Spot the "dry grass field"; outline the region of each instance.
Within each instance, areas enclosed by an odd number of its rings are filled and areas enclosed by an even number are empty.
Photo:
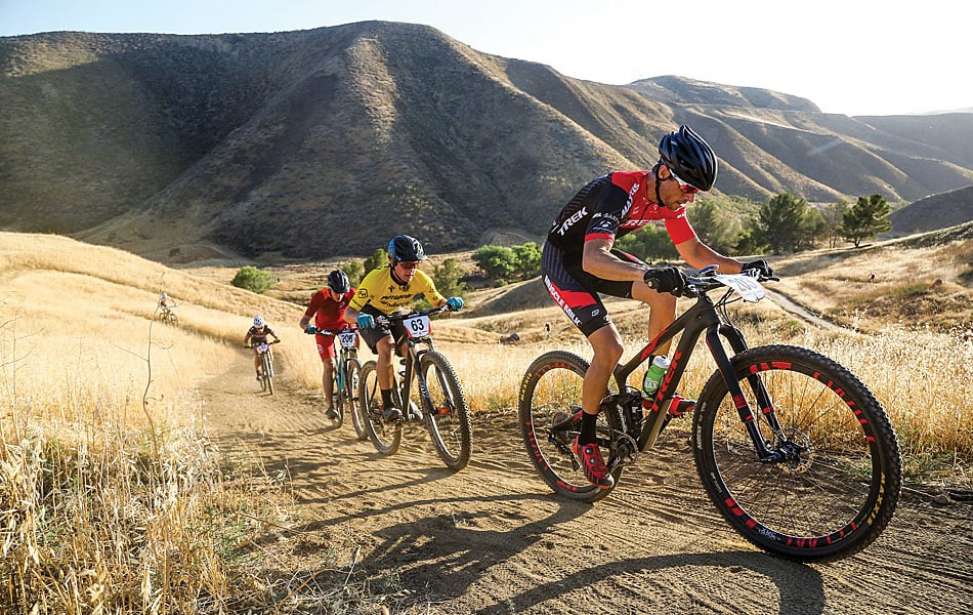
[[[289,569],[287,532],[271,547],[254,541],[269,528],[293,525],[293,508],[276,472],[265,472],[256,460],[225,456],[199,395],[199,386],[218,381],[230,364],[240,365],[242,337],[254,312],[265,315],[285,342],[276,347],[286,385],[319,396],[320,364],[311,340],[297,329],[300,306],[239,290],[213,280],[170,269],[114,249],[91,246],[57,236],[0,233],[0,494],[0,611],[14,613],[52,613],[300,611],[333,590],[312,587]],[[883,325],[881,335],[816,330],[769,302],[733,311],[752,345],[784,342],[810,347],[845,364],[870,387],[891,415],[906,457],[907,485],[971,484],[970,461],[973,457],[973,404],[967,396],[973,377],[973,340],[947,332]],[[524,309],[501,313],[477,306],[504,305],[492,288],[471,296],[469,318],[442,319],[433,326],[437,342],[456,367],[475,413],[510,415],[525,367],[544,350],[558,348],[587,355],[586,344],[544,298],[526,299]],[[610,306],[632,352],[643,342],[644,310],[633,302],[613,301]],[[705,351],[696,353],[682,386],[685,395],[696,395],[713,368]],[[945,271],[950,254],[965,253],[963,246],[949,245],[921,252],[926,273]],[[155,320],[155,302],[163,287],[176,300],[179,327],[163,326]],[[820,269],[793,276],[793,293],[821,284],[840,284]],[[906,261],[889,264],[888,254],[866,263],[889,275]],[[501,335],[518,330],[523,341],[511,346],[498,344]],[[821,301],[826,314],[834,307],[821,296],[806,292],[807,302]],[[962,277],[962,267],[954,266],[952,280]]]

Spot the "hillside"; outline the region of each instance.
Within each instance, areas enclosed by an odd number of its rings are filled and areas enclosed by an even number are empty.
[[[499,233],[541,234],[558,208],[588,179],[611,168],[651,166],[658,137],[683,121],[693,124],[713,143],[723,161],[719,190],[759,199],[783,189],[798,192],[817,202],[876,191],[901,201],[973,183],[972,114],[912,117],[860,118],[820,113],[811,101],[782,93],[667,76],[614,86],[568,78],[545,65],[481,53],[430,27],[398,23],[364,22],[327,28],[271,34],[197,35],[48,33],[0,40],[0,180],[6,189],[0,228],[78,233],[82,239],[118,246],[159,260],[188,260],[224,253],[310,258],[366,253],[375,247],[375,221],[382,220],[382,236],[405,230],[417,232],[433,252],[470,248]]]
[[[914,202],[896,211],[891,215],[892,231],[897,234],[906,234],[932,230],[964,223],[973,220],[973,186],[932,195]]]

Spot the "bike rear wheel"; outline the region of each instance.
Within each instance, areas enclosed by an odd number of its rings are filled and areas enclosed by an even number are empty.
[[[347,410],[351,414],[352,422],[358,440],[364,440],[368,439],[368,434],[366,424],[361,412],[360,397],[359,393],[360,389],[361,369],[361,365],[357,359],[351,358],[346,361],[346,398]]]
[[[571,444],[580,432],[581,388],[584,375],[588,368],[588,362],[572,353],[561,351],[552,351],[541,356],[529,366],[521,385],[519,405],[519,421],[527,451],[539,474],[551,489],[560,495],[571,499],[592,502],[607,496],[612,489],[599,489],[588,481],[570,449]],[[622,418],[615,407],[603,409],[598,416],[597,432],[603,455],[609,454],[604,442],[610,442],[613,434],[622,431]],[[612,474],[617,485],[624,467],[618,465]]]
[[[426,424],[437,453],[448,468],[454,471],[460,470],[468,464],[471,453],[472,430],[467,403],[460,382],[447,358],[438,352],[430,351],[422,355],[420,362],[420,372],[425,382],[428,395],[423,397]]]
[[[759,461],[743,421],[719,371],[715,372],[703,389],[693,421],[693,446],[699,475],[712,500],[728,522],[751,543],[774,554],[799,561],[821,561],[837,559],[856,553],[874,541],[891,520],[897,503],[901,479],[901,463],[895,433],[882,406],[858,378],[842,366],[820,354],[799,347],[776,345],[750,349],[732,358],[732,364],[749,407],[755,411],[751,420],[772,450],[788,452],[786,460],[770,463]],[[760,382],[767,391],[771,403],[763,409],[755,397]],[[772,429],[771,419],[775,417],[781,430]]]
[[[361,374],[359,386],[360,410],[370,440],[378,452],[383,455],[392,455],[398,450],[401,440],[402,427],[400,422],[387,424],[382,417],[382,400],[377,377],[376,365],[375,361],[368,361],[361,369]],[[393,395],[396,389],[393,385]]]

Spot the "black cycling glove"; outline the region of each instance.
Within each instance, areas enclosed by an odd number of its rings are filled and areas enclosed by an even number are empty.
[[[742,267],[742,273],[755,272],[759,273],[758,277],[768,278],[773,276],[773,270],[766,260],[761,259],[752,262],[744,263]]]
[[[686,279],[682,272],[677,268],[672,266],[658,268],[652,269],[645,272],[643,279],[648,286],[659,292],[677,294],[686,288]]]

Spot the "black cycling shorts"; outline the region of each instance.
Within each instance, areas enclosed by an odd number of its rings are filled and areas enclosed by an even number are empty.
[[[388,327],[382,327],[376,323],[376,327],[369,329],[358,329],[362,338],[373,353],[377,354],[377,344],[383,337],[392,336],[394,341],[396,354],[401,342],[405,339],[406,333],[405,327],[401,321],[396,321],[389,323]],[[380,316],[388,316],[370,305],[365,305],[360,312],[370,314],[377,319]]]
[[[542,279],[550,296],[562,309],[567,316],[586,336],[611,323],[607,310],[599,297],[598,293],[623,298],[632,298],[632,282],[602,280],[587,273],[582,269],[580,257],[572,257],[547,242],[543,248],[541,265]],[[642,264],[641,260],[630,254],[614,249],[610,253],[622,260]]]

